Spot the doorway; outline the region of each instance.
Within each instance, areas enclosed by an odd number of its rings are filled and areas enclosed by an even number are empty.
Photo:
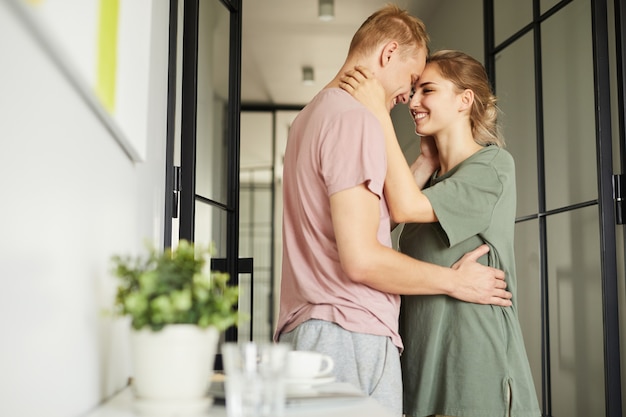
[[[241,43],[241,0],[170,0],[170,77],[165,211],[167,220],[164,246],[173,245],[181,238],[199,245],[214,247],[211,268],[229,273],[232,285],[239,285],[240,275],[251,274],[251,259],[239,259],[239,170],[240,150],[239,143]],[[236,327],[225,332],[225,340],[240,340]]]
[[[544,416],[622,416],[621,325],[619,306],[624,306],[624,238],[613,196],[613,174],[624,166],[623,55],[622,1],[590,0],[564,0],[502,1],[484,0],[485,63],[500,101],[507,147],[516,160],[518,192],[516,248],[520,318]],[[216,241],[230,273],[239,278],[241,259],[273,258],[273,263],[261,265],[273,281],[278,274],[280,240],[269,249],[253,243],[278,237],[266,229],[275,226],[281,209],[269,195],[279,193],[280,182],[262,187],[256,179],[241,181],[241,174],[258,179],[259,170],[240,168],[239,95],[239,55],[241,46],[241,1],[209,1],[189,0],[185,2],[182,49],[198,47],[191,36],[200,30],[192,16],[207,7],[216,7],[221,32],[211,32],[227,50],[215,49],[210,53],[224,53],[218,62],[229,62],[226,78],[215,78],[211,95],[199,96],[196,108],[192,99],[201,88],[191,68],[201,69],[206,63],[200,48],[194,63],[191,54],[181,60],[182,113],[186,119],[180,129],[188,150],[181,153],[180,235]],[[251,222],[260,203],[273,206],[273,219],[262,217],[260,229]],[[271,329],[272,310],[264,309],[261,327]],[[277,297],[276,281],[267,284],[268,298]],[[245,338],[267,337],[268,329],[255,336],[252,329]],[[200,144],[204,132],[215,142]],[[216,75],[227,67],[203,69]],[[185,152],[193,151],[194,158],[185,164]],[[188,183],[206,191],[190,193]],[[202,153],[209,163],[194,161]],[[257,305],[249,307],[251,315],[257,316]]]
[[[278,311],[278,302],[280,291],[280,278],[282,259],[282,164],[289,128],[301,106],[252,105],[243,103],[241,114],[241,169],[240,174],[241,188],[240,243],[240,256],[248,256],[254,258],[254,281],[250,286],[254,294],[254,307],[251,331],[253,340],[271,340]]]

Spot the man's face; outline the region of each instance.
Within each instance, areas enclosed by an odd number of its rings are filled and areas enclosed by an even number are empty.
[[[385,90],[389,112],[397,103],[409,103],[412,88],[424,69],[426,61],[426,52],[424,48],[419,48],[416,53],[402,57],[401,54],[394,54],[387,65],[383,68],[378,77]]]

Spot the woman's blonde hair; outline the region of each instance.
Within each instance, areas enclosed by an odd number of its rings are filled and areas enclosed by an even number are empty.
[[[493,92],[484,67],[480,62],[463,52],[450,50],[441,50],[431,55],[427,60],[427,64],[435,64],[444,78],[452,82],[461,91],[468,89],[474,92],[474,100],[470,113],[471,127],[475,142],[484,146],[491,144],[504,147],[505,143],[501,133],[498,118],[500,111],[497,105],[497,99]]]
[[[415,53],[418,49],[424,48],[428,54],[428,48],[429,38],[424,24],[420,19],[409,14],[408,12],[393,4],[388,4],[375,12],[367,18],[353,36],[349,50],[349,54],[358,54],[365,55],[374,51],[382,43],[394,40],[398,42],[401,48],[401,53],[403,57]]]

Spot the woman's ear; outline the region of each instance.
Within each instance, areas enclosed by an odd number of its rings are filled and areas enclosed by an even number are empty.
[[[460,110],[463,110],[462,111],[471,109],[474,99],[474,92],[469,89],[465,89],[461,94],[461,103]]]

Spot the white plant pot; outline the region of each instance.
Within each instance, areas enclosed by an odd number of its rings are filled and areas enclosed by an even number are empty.
[[[182,401],[199,400],[207,397],[207,393],[212,375],[215,357],[220,332],[214,327],[203,329],[195,325],[167,325],[160,331],[154,332],[150,329],[131,330],[132,365],[134,370],[132,386],[138,399],[153,400]]]

